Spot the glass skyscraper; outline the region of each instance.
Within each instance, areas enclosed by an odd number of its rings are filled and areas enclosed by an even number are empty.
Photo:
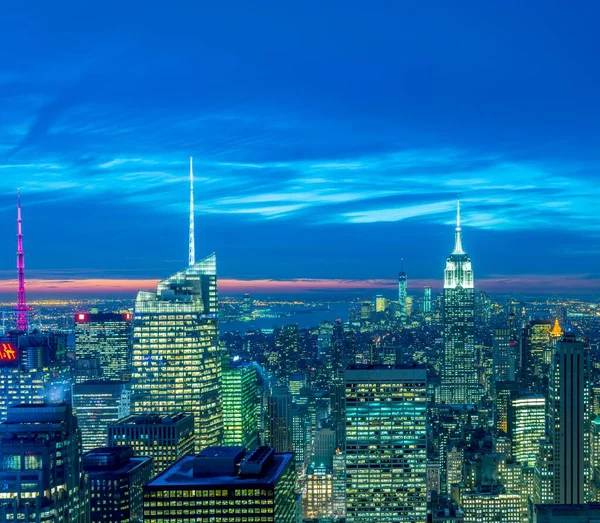
[[[86,313],[75,313],[75,352],[77,359],[97,359],[102,379],[121,380],[128,380],[130,375],[131,353],[131,332],[132,316],[131,312],[117,313]]]
[[[132,409],[134,413],[154,412],[164,413],[181,411],[194,414],[197,449],[219,444],[222,438],[221,362],[218,345],[218,311],[216,257],[214,253],[159,283],[156,292],[139,291],[135,304],[133,346]]]
[[[350,366],[345,372],[346,396],[346,485],[347,507],[346,518],[347,523],[379,522],[398,522],[424,523],[427,519],[427,373],[426,368],[376,365]]]
[[[253,363],[243,362],[230,362],[228,358],[223,364],[222,384],[223,402],[223,424],[224,428],[223,443],[227,446],[243,446],[250,450],[254,449],[258,443],[258,403],[259,397],[257,371]]]
[[[447,259],[444,274],[443,312],[444,316],[444,355],[441,373],[441,401],[450,404],[477,404],[482,395],[478,380],[474,334],[474,282],[471,261],[462,246],[460,215],[458,207],[454,250]]]

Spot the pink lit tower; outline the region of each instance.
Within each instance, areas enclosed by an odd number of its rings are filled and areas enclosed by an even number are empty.
[[[24,257],[23,246],[22,223],[21,210],[20,189],[18,192],[17,219],[18,230],[17,237],[17,259],[18,281],[18,294],[16,310],[17,314],[17,329],[21,331],[27,332],[28,328],[28,321],[27,317],[28,313],[28,309],[26,301],[24,269]]]

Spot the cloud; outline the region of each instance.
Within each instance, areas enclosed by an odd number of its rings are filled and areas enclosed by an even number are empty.
[[[303,294],[319,292],[357,292],[368,291],[374,293],[380,291],[396,292],[397,279],[325,279],[303,278],[275,279],[250,279],[220,278],[218,282],[220,294],[256,293],[261,294],[284,294],[288,293]],[[521,275],[494,275],[476,280],[476,287],[484,291],[502,294],[545,294],[552,293],[565,295],[582,294],[597,294],[600,290],[600,274],[583,274]],[[159,279],[99,278],[73,278],[50,279],[34,278],[26,280],[29,299],[34,300],[38,297],[54,295],[61,296],[128,296],[134,298],[138,290],[154,290]],[[409,284],[409,292],[413,295],[420,295],[424,286],[431,286],[437,292],[441,291],[441,279],[410,279]],[[14,295],[17,284],[15,279],[0,279],[0,295],[7,297]]]

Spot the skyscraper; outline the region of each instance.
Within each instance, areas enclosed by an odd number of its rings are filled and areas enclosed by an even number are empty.
[[[406,323],[407,313],[407,276],[404,270],[403,263],[402,259],[402,265],[401,270],[398,277],[398,288],[399,314],[400,320],[403,325]]]
[[[293,447],[292,430],[292,399],[288,388],[284,386],[273,387],[267,399],[267,423],[265,439],[267,444],[278,452],[291,452]]]
[[[474,334],[474,287],[473,272],[470,259],[463,249],[460,221],[460,206],[457,206],[457,222],[455,232],[455,245],[453,251],[447,260],[444,275],[443,311],[444,317],[444,355],[441,373],[441,401],[450,404],[477,404],[481,398],[481,394],[476,365],[476,356]]]
[[[110,448],[106,447],[96,448],[84,455],[83,460],[84,469],[88,477],[90,493],[90,503],[91,523],[141,523],[143,519],[143,509],[142,488],[153,476],[152,458],[143,456],[135,457],[130,447],[123,446]]]
[[[583,342],[576,340],[575,336],[567,334],[557,344],[551,363],[548,398],[548,418],[549,438],[553,446],[553,480],[554,502],[562,504],[573,504],[584,503],[587,499],[589,485],[590,433],[591,414],[590,395],[590,364],[589,347]]]
[[[133,316],[130,312],[120,313],[98,313],[82,312],[75,314],[75,354],[78,359],[94,359],[98,360],[102,379],[115,380],[128,380],[131,372],[131,348],[132,320]]]
[[[152,480],[144,488],[144,523],[182,523],[208,521],[223,523],[243,522],[296,523],[295,476],[292,453],[278,454],[268,447],[260,447],[247,456],[244,447],[208,447],[198,455],[186,457]]]
[[[424,523],[427,518],[427,372],[425,368],[375,365],[350,366],[345,372],[346,396],[346,473],[347,523],[378,522],[398,522]]]
[[[432,307],[431,288],[430,286],[426,286],[425,285],[424,290],[423,312],[423,313],[428,314],[432,312]]]
[[[134,413],[152,412],[157,413],[180,411],[194,414],[197,449],[221,442],[222,433],[221,361],[218,345],[216,256],[212,254],[159,283],[156,292],[139,291],[135,305],[133,345],[132,407]]]
[[[258,407],[259,397],[257,371],[253,364],[245,362],[232,362],[227,359],[223,364],[222,384],[223,404],[223,420],[224,434],[223,441],[226,446],[243,446],[250,450],[254,449],[258,443],[257,439],[259,426],[258,421]]]
[[[85,382],[73,384],[71,396],[73,411],[77,418],[82,440],[82,451],[85,453],[106,444],[109,425],[130,414],[130,392],[126,383],[118,381],[109,381],[93,380]]]
[[[0,484],[2,488],[0,499],[0,522],[52,522],[87,523],[89,519],[89,493],[82,465],[81,443],[76,419],[68,405],[29,404],[9,407],[7,421],[0,425]]]
[[[179,412],[169,415],[165,414],[161,416],[151,414],[141,415],[129,415],[109,425],[107,442],[109,447],[118,447],[123,446],[132,447],[135,456],[147,456],[153,458],[153,465],[154,473],[158,474],[184,456],[194,452],[194,423],[192,415]]]
[[[276,369],[281,382],[287,382],[286,378],[298,370],[299,358],[299,350],[298,327],[297,323],[296,324],[286,325],[275,330],[275,344],[278,361],[276,365]]]
[[[545,398],[541,395],[522,393],[510,399],[508,411],[508,433],[512,443],[512,457],[524,467],[534,467],[539,450],[540,442],[545,436],[545,429],[546,403]]]
[[[496,328],[493,332],[493,374],[495,383],[502,381],[515,381],[516,377],[515,375],[518,349],[517,341],[513,339],[513,333],[511,329],[507,327],[505,328]]]

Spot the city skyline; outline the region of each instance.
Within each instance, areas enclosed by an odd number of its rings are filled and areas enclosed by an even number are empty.
[[[391,289],[403,257],[411,288],[441,285],[440,269],[448,250],[453,203],[460,194],[471,255],[478,260],[477,282],[491,292],[600,293],[600,276],[597,271],[598,219],[594,204],[599,196],[596,126],[598,105],[590,38],[597,39],[586,18],[554,8],[528,11],[521,6],[479,6],[476,14],[466,6],[394,6],[366,9],[345,2],[342,14],[334,1],[310,16],[311,9],[283,8],[268,2],[253,9],[197,6],[183,14],[183,8],[134,10],[115,16],[87,6],[77,6],[68,22],[40,5],[35,14],[11,5],[1,23],[0,41],[13,49],[0,76],[0,94],[7,103],[0,125],[0,284],[1,294],[14,278],[14,194],[22,187],[27,278],[30,292],[67,293],[74,287],[97,294],[134,293],[177,269],[186,256],[186,233],[188,156],[193,155],[196,178],[196,241],[199,256],[217,252],[225,286],[233,292],[306,292],[361,287]],[[571,31],[568,41],[552,37],[569,22]],[[158,29],[164,36],[159,50],[154,37]]]

